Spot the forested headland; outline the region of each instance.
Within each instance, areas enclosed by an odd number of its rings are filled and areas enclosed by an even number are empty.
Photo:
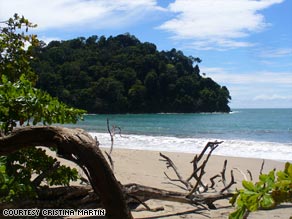
[[[134,36],[127,33],[115,37],[93,36],[88,38],[80,37],[75,39],[63,41],[52,41],[47,45],[43,44],[35,49],[35,58],[31,65],[38,76],[37,86],[69,105],[86,110],[90,113],[146,113],[173,112],[182,113],[205,112],[230,112],[228,104],[231,98],[227,88],[218,84],[209,77],[202,76],[198,65],[201,61],[201,58],[187,57],[182,52],[175,49],[168,51],[158,51],[153,43],[146,42],[142,43]]]

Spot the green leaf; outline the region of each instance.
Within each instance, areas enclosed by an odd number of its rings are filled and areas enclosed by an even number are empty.
[[[274,200],[270,194],[265,194],[262,198],[260,202],[260,204],[261,208],[265,209],[269,209],[273,207],[275,205],[275,201]]]
[[[283,172],[284,171],[279,171],[278,173],[277,171],[278,181],[284,180],[287,180],[289,178],[287,173]]]
[[[275,170],[270,171],[268,174],[261,174],[259,177],[260,182],[256,182],[254,186],[251,182],[243,181],[243,185],[244,189],[241,190],[233,197],[232,202],[234,204],[236,199],[237,208],[238,207],[237,211],[231,214],[230,218],[239,218],[242,216],[241,214],[244,208],[249,211],[253,211],[258,210],[258,208],[266,209],[270,209],[281,203],[286,202],[291,202],[292,186],[292,176],[291,178],[292,170],[292,166],[290,163],[286,163],[284,171],[280,171],[276,172],[277,178],[275,181]]]
[[[246,194],[246,193],[241,196],[243,196],[242,199],[244,200],[244,204],[250,212],[251,211],[256,211],[258,208],[258,202],[260,195],[261,194],[256,193],[250,194]]]
[[[230,214],[229,215],[229,219],[243,219],[243,217],[247,209],[245,208],[247,207],[242,206],[244,207],[239,208],[235,211]]]
[[[253,183],[252,182],[243,180],[242,183],[243,187],[248,190],[251,191],[256,191],[256,189]]]
[[[261,174],[259,177],[260,181],[265,182],[267,181],[268,177],[268,175],[266,174]]]
[[[287,164],[287,172],[290,178],[292,179],[292,164],[287,162],[286,166]]]
[[[237,193],[235,193],[229,201],[230,204],[234,205],[236,201],[240,194],[238,191]]]

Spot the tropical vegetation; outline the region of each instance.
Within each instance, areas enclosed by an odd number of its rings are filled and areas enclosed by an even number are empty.
[[[29,29],[35,26],[26,19],[15,14],[13,18],[3,22],[0,27],[0,137],[7,136],[17,127],[41,124],[48,125],[54,123],[75,123],[86,112],[83,110],[75,109],[66,105],[42,90],[35,88],[35,84],[37,80],[37,76],[31,67],[31,62],[33,59],[33,48],[39,46],[39,42],[36,36],[28,33]],[[47,155],[44,149],[31,147],[27,149],[23,149],[9,155],[0,157],[0,202],[7,202],[33,198],[37,196],[37,188],[42,185],[68,185],[71,180],[77,180],[78,176],[77,170],[59,164],[57,159]]]
[[[210,78],[200,74],[198,63],[202,62],[201,58],[188,57],[175,49],[168,51],[158,51],[155,44],[147,42],[142,43],[134,36],[127,33],[115,37],[91,36],[87,38],[81,37],[74,39],[62,41],[52,41],[47,45],[43,44],[34,50],[36,59],[32,62],[33,68],[38,76],[37,86],[69,105],[87,110],[90,113],[143,113],[176,112],[186,113],[195,112],[230,112],[228,104],[231,98],[227,88],[218,84]]]

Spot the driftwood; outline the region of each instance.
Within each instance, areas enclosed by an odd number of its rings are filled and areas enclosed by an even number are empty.
[[[222,193],[230,188],[235,183],[233,173],[231,170],[231,181],[227,186],[225,177],[226,173],[227,160],[225,160],[223,167],[222,172],[210,178],[211,185],[205,184],[202,179],[205,173],[205,168],[212,153],[222,142],[214,142],[208,142],[200,154],[195,156],[192,162],[193,164],[193,171],[187,179],[183,179],[178,170],[178,169],[172,160],[167,156],[160,153],[160,155],[163,159],[160,160],[166,162],[166,167],[172,169],[177,177],[177,179],[170,178],[164,171],[165,176],[172,182],[180,182],[184,186],[179,186],[175,184],[177,186],[188,191],[187,197],[191,197],[192,195],[197,194],[208,191],[209,188],[214,188],[215,182],[215,178],[221,177],[221,181],[223,182],[224,187],[220,193]],[[208,156],[203,156],[209,148]],[[192,184],[191,181],[193,178],[195,181],[195,185]]]
[[[126,194],[130,194],[133,196],[139,197],[139,199],[145,201],[151,199],[163,200],[165,201],[176,202],[194,205],[199,205],[206,204],[207,206],[211,205],[216,201],[221,199],[225,199],[230,197],[234,194],[230,193],[227,193],[223,194],[219,193],[207,194],[200,194],[192,195],[191,197],[187,197],[185,192],[177,192],[160,189],[141,185],[137,184],[128,184],[124,186],[126,193]]]
[[[167,156],[160,153],[160,155],[163,159],[160,160],[166,162],[166,167],[172,169],[177,177],[177,179],[170,178],[164,171],[165,176],[172,182],[179,182],[184,185],[182,186],[174,184],[188,192],[183,194],[183,199],[180,195],[176,197],[177,202],[179,202],[198,205],[207,208],[212,209],[216,208],[213,202],[220,199],[225,199],[232,196],[232,193],[229,192],[229,188],[235,183],[234,178],[233,171],[231,171],[231,180],[229,184],[226,184],[225,171],[226,173],[227,160],[225,160],[222,171],[220,175],[218,174],[210,178],[211,185],[205,184],[202,179],[205,173],[205,168],[213,151],[223,142],[208,142],[199,155],[195,155],[194,159],[190,162],[193,164],[193,171],[187,179],[183,179],[173,161]],[[215,178],[219,178],[220,176],[224,186],[219,193],[211,194],[206,194],[202,195],[202,193],[207,192],[210,188],[214,188],[215,184]],[[195,180],[195,184],[190,183],[193,178]],[[209,150],[208,154],[205,157],[204,154]],[[203,206],[207,204],[207,207]],[[223,192],[227,191],[227,193]]]
[[[66,187],[44,188],[38,191],[38,200],[30,200],[13,203],[0,204],[0,210],[7,208],[33,208],[37,206],[39,208],[61,208],[77,208],[81,209],[92,208],[98,208],[102,207],[101,199],[99,197],[94,191],[91,186],[70,186]],[[231,197],[234,194],[230,193],[220,194],[221,193],[206,194],[200,194],[192,196],[191,198],[187,197],[185,193],[165,190],[137,184],[127,184],[122,187],[126,195],[126,201],[129,207],[133,210],[141,204],[148,200],[153,199],[172,202],[176,202],[194,205],[212,205],[215,201]],[[147,210],[153,210],[151,209],[146,209]]]
[[[210,185],[203,182],[203,177],[205,173],[205,168],[212,153],[222,142],[209,142],[200,154],[195,156],[192,162],[193,167],[193,171],[188,178],[184,179],[180,174],[178,169],[172,160],[165,155],[161,154],[162,161],[166,162],[167,168],[171,168],[175,173],[177,179],[170,178],[166,173],[164,173],[171,183],[177,182],[183,184],[178,187],[183,188],[183,192],[177,192],[160,189],[137,184],[133,184],[121,185],[114,176],[113,171],[107,163],[98,146],[98,141],[82,130],[76,129],[70,129],[59,127],[25,127],[16,129],[7,136],[0,137],[0,155],[6,155],[28,146],[45,146],[47,147],[56,146],[58,150],[58,155],[74,162],[82,168],[87,176],[91,186],[82,186],[50,188],[42,188],[38,190],[38,199],[23,201],[16,203],[0,204],[0,209],[9,208],[61,208],[93,208],[104,207],[107,212],[107,218],[118,218],[122,219],[132,218],[131,213],[129,209],[135,209],[142,204],[147,210],[154,211],[162,210],[162,208],[151,209],[145,202],[151,199],[162,200],[187,204],[194,206],[200,206],[204,209],[215,209],[214,202],[221,199],[226,199],[234,195],[227,190],[235,183],[232,170],[231,173],[231,181],[227,185],[225,176],[227,161],[225,161],[222,172],[210,178]],[[215,179],[220,177],[224,187],[218,192],[207,192],[210,188],[213,189],[215,184]],[[35,185],[39,185],[43,177],[41,173],[35,180]],[[111,153],[113,144],[111,145],[111,150],[107,155],[112,165]],[[112,144],[114,132],[109,130]],[[209,150],[208,154],[204,157],[203,155]],[[193,212],[200,213],[195,208]]]
[[[96,141],[87,133],[79,129],[69,129],[61,127],[24,127],[13,130],[8,136],[0,137],[0,155],[7,155],[20,149],[31,146],[45,146],[47,147],[56,146],[58,150],[58,154],[65,158],[77,163],[85,172],[96,194],[100,197],[103,207],[106,209],[108,218],[132,218],[131,214],[127,207],[121,185],[119,184],[100,150],[96,145]]]

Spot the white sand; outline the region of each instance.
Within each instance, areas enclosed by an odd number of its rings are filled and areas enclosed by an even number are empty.
[[[120,149],[114,149],[112,156],[114,163],[115,170],[114,171],[116,177],[122,184],[135,183],[158,188],[176,191],[184,191],[177,187],[168,183],[169,181],[165,176],[163,172],[166,171],[170,177],[175,177],[172,170],[166,168],[166,164],[158,159],[160,159],[159,152],[152,151]],[[230,177],[230,170],[233,169],[235,178],[238,183],[231,188],[234,190],[241,187],[241,181],[245,179],[241,171],[249,178],[246,170],[250,170],[253,176],[254,181],[257,181],[262,162],[262,160],[258,159],[231,157],[214,156],[211,157],[206,167],[206,173],[204,177],[205,181],[208,182],[209,178],[221,172],[223,167],[224,160],[227,159],[226,179],[229,183]],[[171,202],[156,200],[151,200],[146,203],[153,208],[163,206],[165,210],[158,212],[149,212],[145,211],[132,213],[135,218],[141,218],[149,216],[156,216],[180,212],[195,209],[193,206]],[[236,209],[231,207],[227,200],[221,200],[214,203],[218,209],[203,212],[205,216],[198,214],[190,214],[179,216],[172,216],[167,218],[222,218],[228,218],[228,214]],[[176,153],[164,152],[164,154],[171,158],[184,178],[186,178],[192,173],[192,164],[189,162],[193,159],[194,155],[185,153]],[[292,204],[284,204],[273,210],[255,212],[250,214],[249,218],[290,218],[292,215]],[[263,171],[265,174],[274,168],[281,171],[284,167],[284,163],[266,159]],[[68,161],[61,161],[69,166],[76,166]],[[217,188],[219,191],[222,187],[222,183],[218,182]],[[102,148],[103,151],[108,150],[107,148]],[[78,166],[77,170],[81,170]]]

